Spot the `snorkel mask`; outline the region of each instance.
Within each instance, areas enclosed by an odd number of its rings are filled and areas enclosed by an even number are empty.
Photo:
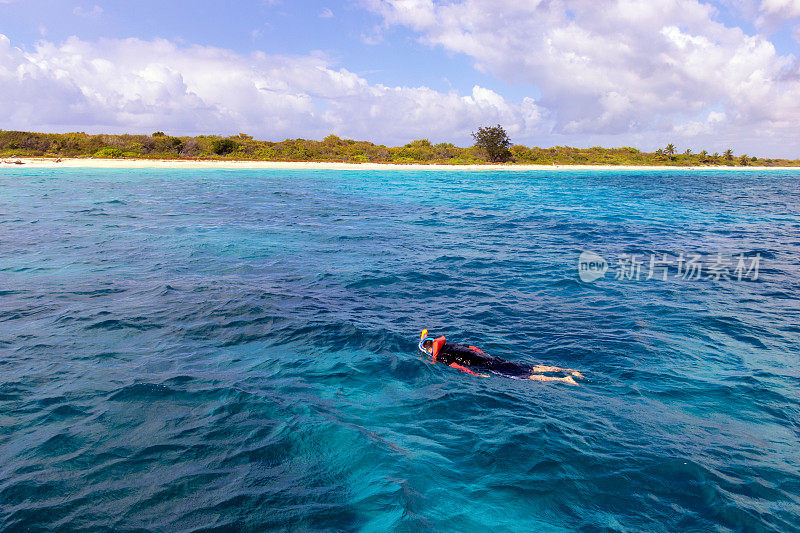
[[[429,348],[425,348],[424,345],[425,341],[429,340],[434,341],[428,338],[428,330],[426,329],[421,332],[420,340],[418,346],[419,350],[423,353],[427,355],[432,356],[432,346]]]

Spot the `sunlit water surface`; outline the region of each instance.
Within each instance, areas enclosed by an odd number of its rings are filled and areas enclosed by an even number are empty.
[[[800,279],[800,172],[450,172],[350,171],[44,170],[0,169],[0,530],[180,530],[249,529],[406,531],[795,530],[800,522]],[[577,367],[587,376],[580,387],[470,376],[424,360],[415,350],[422,327],[513,361]],[[614,259],[620,254],[681,254],[761,256],[758,280],[685,280],[670,270],[668,279],[614,280]],[[595,283],[580,282],[576,263],[583,250],[593,250],[611,261],[612,271]]]

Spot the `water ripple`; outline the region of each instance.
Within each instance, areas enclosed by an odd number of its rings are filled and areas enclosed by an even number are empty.
[[[800,264],[800,174],[795,172],[537,173],[241,171],[237,172],[63,170],[0,171],[0,530],[434,530],[791,531],[800,523],[800,376],[795,359],[800,350]],[[668,281],[578,280],[577,257],[587,248],[612,259],[616,254],[760,254],[763,266],[758,282],[685,281],[671,268]],[[577,388],[503,379],[477,379],[428,362],[416,354],[415,338],[423,327],[512,360],[580,368],[588,378]]]

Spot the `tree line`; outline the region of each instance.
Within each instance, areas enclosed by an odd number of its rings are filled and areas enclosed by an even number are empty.
[[[322,140],[292,139],[277,142],[257,140],[244,133],[232,136],[201,135],[197,136],[172,136],[160,131],[150,135],[65,133],[43,133],[0,130],[0,157],[70,157],[160,159],[199,159],[238,160],[402,163],[480,164],[490,162],[550,165],[592,164],[613,165],[708,165],[735,166],[756,164],[766,166],[800,166],[800,160],[754,158],[728,150],[722,154],[694,153],[689,149],[680,154],[672,143],[654,152],[644,152],[632,147],[610,148],[579,148],[563,146],[544,148],[512,144],[504,129],[498,125],[479,128],[473,135],[476,144],[468,147],[459,147],[451,143],[432,143],[427,139],[418,139],[401,146],[393,147],[329,135]]]

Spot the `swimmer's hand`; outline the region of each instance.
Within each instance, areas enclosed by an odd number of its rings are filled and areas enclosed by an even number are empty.
[[[570,370],[569,373],[576,378],[580,379],[584,379],[584,377],[582,373],[576,370]]]

